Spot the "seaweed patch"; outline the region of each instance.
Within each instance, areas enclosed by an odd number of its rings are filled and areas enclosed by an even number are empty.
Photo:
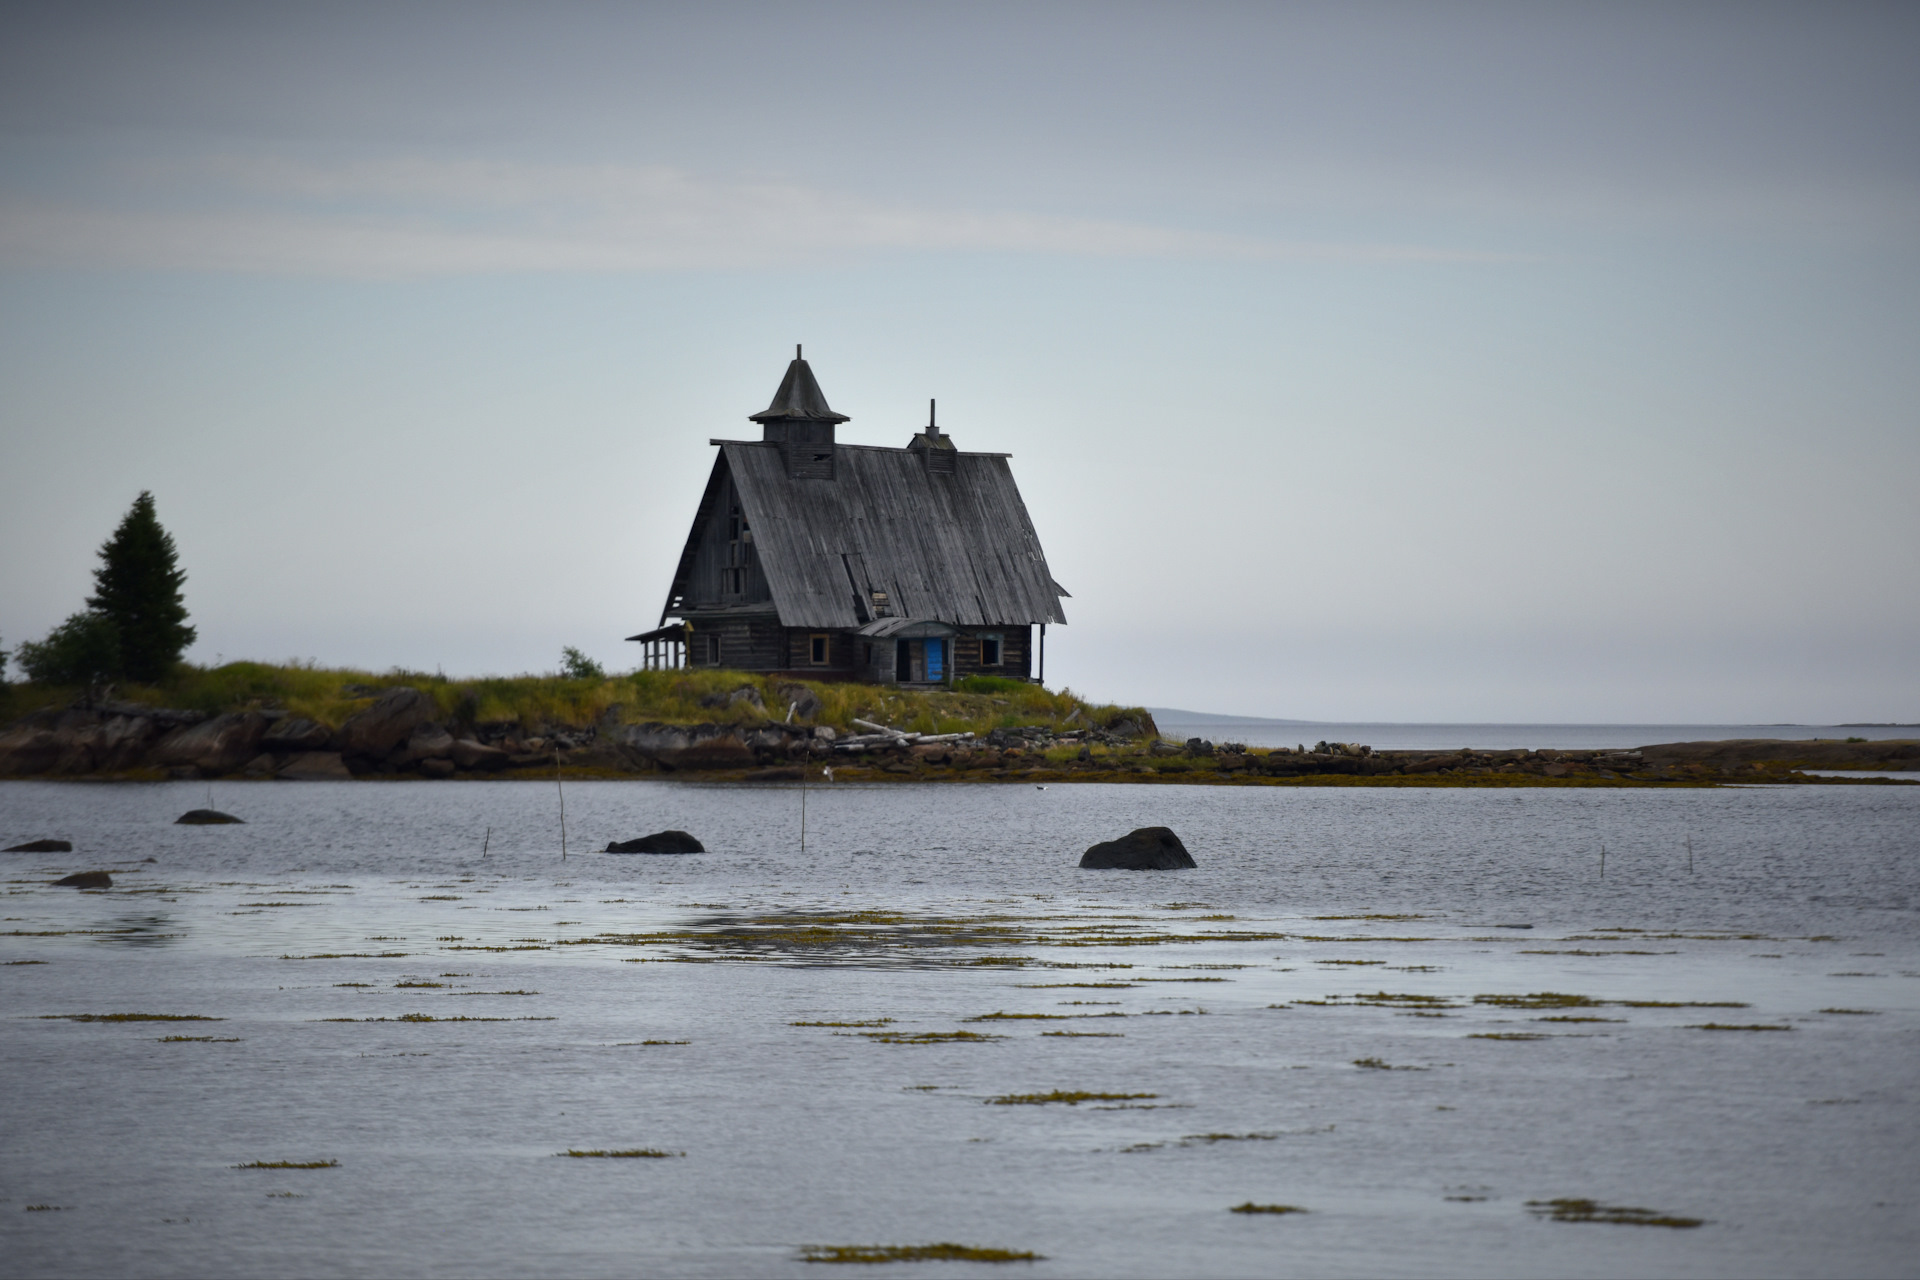
[[[42,1020],[66,1020],[89,1023],[115,1023],[145,1021],[176,1022],[195,1021],[222,1021],[222,1018],[199,1015],[181,1015],[138,1013],[40,1015]]]
[[[1688,1229],[1703,1226],[1703,1219],[1672,1215],[1641,1207],[1605,1205],[1590,1199],[1561,1198],[1545,1201],[1527,1201],[1529,1212],[1556,1222],[1581,1223],[1596,1223]]]
[[[1250,1201],[1230,1208],[1230,1212],[1242,1214],[1259,1214],[1282,1215],[1309,1212],[1302,1207],[1282,1204],[1257,1204]]]
[[[333,1168],[339,1167],[339,1160],[328,1159],[316,1161],[256,1161],[231,1167],[238,1169],[290,1170],[309,1170]]]
[[[1015,1094],[997,1096],[987,1100],[987,1105],[1039,1105],[1060,1104],[1076,1106],[1085,1101],[1125,1101],[1141,1099],[1156,1099],[1160,1095],[1153,1093],[1118,1093],[1072,1090],[1055,1090],[1047,1093]]]
[[[556,1153],[556,1156],[574,1158],[639,1158],[656,1159],[684,1157],[685,1153],[646,1148],[609,1150],[605,1149],[570,1149]]]
[[[903,1045],[921,1045],[947,1043],[983,1042],[1005,1040],[1006,1036],[957,1030],[949,1032],[924,1032],[886,1031],[859,1033],[865,1038],[876,1043]]]
[[[996,1264],[1044,1260],[1043,1256],[1032,1252],[973,1246],[945,1242],[936,1244],[909,1246],[885,1245],[801,1245],[800,1260],[815,1263],[874,1264],[927,1261],[960,1261]]]

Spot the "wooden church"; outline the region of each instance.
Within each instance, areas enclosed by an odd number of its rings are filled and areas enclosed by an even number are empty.
[[[849,418],[831,409],[799,347],[768,409],[749,417],[762,428],[759,440],[712,440],[718,451],[656,629],[628,638],[643,644],[647,667],[709,666],[797,676],[931,687],[976,674],[1043,680],[1045,627],[1065,622],[1061,598],[1004,454],[963,452],[935,426],[931,403],[928,426],[900,448],[844,443],[836,432]]]

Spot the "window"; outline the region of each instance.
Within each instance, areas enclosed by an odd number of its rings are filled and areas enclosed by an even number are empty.
[[[996,634],[980,636],[980,665],[985,666],[998,666],[1002,664],[1002,636]]]
[[[718,635],[710,634],[701,638],[704,661],[706,665],[719,666],[721,662],[721,650],[720,639]]]
[[[812,665],[823,666],[828,664],[829,656],[829,637],[825,634],[813,634],[809,640],[809,660]]]
[[[745,594],[745,570],[741,568],[728,568],[723,571],[723,580],[724,590],[729,594],[737,596]]]
[[[884,591],[875,590],[870,592],[873,616],[877,618],[891,616],[891,610],[888,593]]]

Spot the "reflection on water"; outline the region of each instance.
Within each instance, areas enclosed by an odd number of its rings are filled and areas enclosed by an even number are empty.
[[[163,915],[114,916],[108,928],[94,935],[93,941],[126,946],[159,946],[183,940],[186,935],[172,918]]]

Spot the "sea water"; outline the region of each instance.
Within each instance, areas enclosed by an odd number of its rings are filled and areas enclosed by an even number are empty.
[[[1493,791],[1012,784],[770,787],[614,782],[566,785],[566,859],[553,783],[223,784],[210,798],[246,825],[185,828],[170,820],[210,799],[203,784],[9,783],[0,788],[0,842],[62,836],[75,854],[9,854],[0,952],[0,1270],[9,1275],[833,1275],[805,1246],[952,1243],[1038,1254],[1018,1275],[1914,1275],[1920,1268],[1915,1062],[1920,1062],[1920,788],[1882,787]],[[1155,874],[1077,870],[1089,843],[1160,823],[1178,831],[1200,866]],[[1702,1222],[1690,1228],[1553,1220],[1547,1202],[1571,1198]],[[665,827],[693,831],[710,851],[685,857],[609,856],[593,848]],[[59,874],[111,870],[110,891],[53,888]],[[961,1276],[990,1266],[896,1263],[887,1274]],[[568,1158],[566,1150],[662,1150],[663,1158]],[[218,1021],[75,1021],[118,1012]],[[315,1170],[238,1168],[275,1161],[339,1163]],[[1289,1214],[1231,1213],[1244,1203],[1298,1206]],[[1131,1096],[999,1103],[1058,1092]]]
[[[1920,725],[1826,726],[1790,725],[1439,723],[1356,722],[1313,722],[1199,715],[1162,708],[1154,712],[1157,729],[1168,739],[1182,741],[1195,737],[1218,743],[1232,742],[1256,747],[1309,746],[1321,741],[1364,743],[1381,750],[1513,750],[1619,750],[1664,743],[1764,739],[1844,741],[1850,738],[1875,741],[1920,738]]]

